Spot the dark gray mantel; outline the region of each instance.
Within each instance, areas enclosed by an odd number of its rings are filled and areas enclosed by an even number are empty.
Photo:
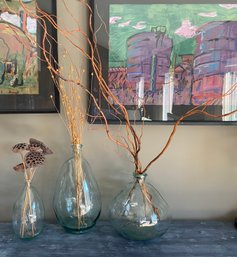
[[[209,221],[204,222],[196,221],[174,221],[170,229],[162,238],[144,242],[133,241],[129,241],[119,236],[107,222],[99,222],[90,232],[80,235],[67,234],[60,226],[51,224],[46,224],[43,233],[36,238],[28,241],[18,239],[12,234],[11,224],[0,224],[0,257],[69,257],[79,256],[80,257],[147,257],[211,257],[237,257],[237,231],[234,227],[233,223],[229,222]]]

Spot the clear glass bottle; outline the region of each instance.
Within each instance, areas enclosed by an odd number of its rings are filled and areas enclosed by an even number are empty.
[[[82,145],[73,145],[73,156],[69,160],[64,163],[60,176],[59,176],[53,201],[54,209],[58,221],[68,232],[75,233],[82,233],[93,227],[99,217],[101,210],[101,202],[99,189],[95,179],[92,175],[91,169],[89,163],[83,158],[82,153]]]
[[[150,184],[145,181],[147,176],[146,174],[140,174],[134,173],[134,181],[126,186],[114,199],[111,205],[110,210],[110,216],[111,222],[114,228],[124,237],[128,239],[135,240],[147,240],[162,236],[167,230],[169,226],[171,218],[169,214],[169,208],[167,203],[156,189]]]
[[[15,203],[13,209],[12,221],[14,233],[20,238],[25,239],[29,239],[39,235],[43,228],[44,214],[44,207],[42,202],[36,190],[30,183],[26,183],[24,188],[19,197]]]

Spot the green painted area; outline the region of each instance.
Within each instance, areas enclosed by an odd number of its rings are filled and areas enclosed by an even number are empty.
[[[0,9],[4,9],[5,10],[9,8],[14,11],[18,12],[19,10],[20,5],[19,0],[12,0],[8,1],[4,0],[0,0]],[[33,10],[35,9],[35,0],[30,1],[30,2],[22,0],[22,4],[24,4],[26,8]]]
[[[176,30],[181,27],[183,21],[188,19],[191,23],[191,26],[195,26],[197,28],[206,23],[214,21],[237,21],[237,8],[227,9],[222,7],[218,4],[143,4],[110,4],[110,17],[121,17],[121,19],[117,20],[115,24],[110,24],[109,29],[110,46],[109,63],[109,67],[122,67],[126,66],[127,52],[127,39],[135,34],[147,31],[151,31],[151,28],[157,26],[165,26],[167,35],[173,40],[172,62],[175,55],[192,54],[196,44],[194,38],[188,38],[175,34]],[[145,22],[146,27],[140,30],[133,28],[137,23],[142,21]],[[197,14],[213,13],[217,13],[215,17],[204,17]],[[129,25],[121,27],[121,24],[130,21]]]

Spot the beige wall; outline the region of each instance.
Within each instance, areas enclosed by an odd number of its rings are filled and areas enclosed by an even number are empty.
[[[171,145],[165,154],[149,171],[149,177],[153,184],[161,193],[171,206],[174,218],[193,218],[197,219],[228,218],[237,216],[237,159],[236,155],[237,137],[237,130],[235,126],[180,126]],[[48,156],[46,164],[35,176],[34,183],[41,195],[45,205],[47,219],[54,219],[52,204],[53,193],[60,166],[68,158],[70,150],[70,142],[65,128],[57,114],[50,114],[46,115],[40,114],[34,115],[30,114],[20,115],[0,115],[0,172],[1,176],[0,183],[0,221],[10,220],[12,206],[24,183],[22,174],[16,173],[11,168],[20,161],[17,155],[11,152],[11,148],[15,143],[27,141],[31,136],[42,140],[54,150],[54,155]],[[133,168],[126,153],[110,142],[106,137],[100,125],[88,125],[87,130],[84,135],[84,153],[91,165],[100,187],[102,195],[103,206],[102,219],[107,217],[108,205],[112,198],[132,176]],[[154,154],[160,150],[165,143],[172,128],[171,126],[154,126],[145,126],[141,158],[144,163],[148,162]],[[84,14],[74,0],[70,0],[71,8],[79,18]],[[59,16],[65,19],[63,9],[59,0]]]

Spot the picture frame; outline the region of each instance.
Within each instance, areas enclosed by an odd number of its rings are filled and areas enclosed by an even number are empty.
[[[212,115],[196,114],[183,119],[182,124],[237,124],[237,114],[225,115],[237,109],[237,91],[235,87],[237,79],[237,4],[206,3],[203,1],[183,3],[168,3],[151,0],[126,0],[93,0],[93,23],[96,34],[97,44],[103,69],[103,75],[110,89],[127,109],[131,121],[164,124],[172,124],[193,108],[202,108],[205,104],[205,111]],[[91,92],[95,97],[110,123],[117,123],[121,121],[121,117],[116,117],[114,111],[103,98],[99,89],[98,82],[95,78],[91,84]],[[99,113],[91,101],[90,115],[94,117]],[[92,123],[97,121],[91,118]]]
[[[1,28],[0,33],[0,61],[0,113],[54,113],[58,112],[60,108],[59,103],[59,95],[45,61],[40,46],[43,34],[43,29],[41,24],[33,18],[28,15],[20,5],[18,0],[8,0],[7,2],[0,0],[0,24]],[[52,15],[52,17],[56,17],[56,0],[36,0],[38,6],[42,10]],[[53,39],[50,43],[50,52],[57,61],[57,45]],[[50,23],[46,21],[48,33],[55,39],[58,34]],[[35,0],[23,0],[24,5],[33,11],[35,7]],[[8,11],[5,5],[6,4],[18,14],[16,15]]]

